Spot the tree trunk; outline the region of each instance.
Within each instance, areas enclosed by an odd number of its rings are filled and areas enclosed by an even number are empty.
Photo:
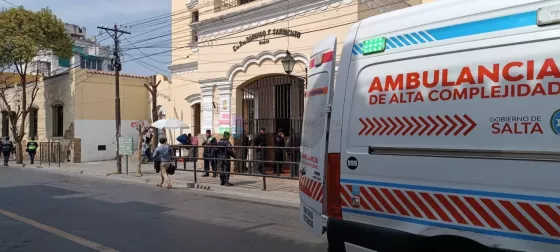
[[[156,122],[159,118],[158,116],[157,103],[157,88],[154,84],[152,87],[152,94],[151,92],[152,100],[152,118],[153,122],[152,123]],[[151,149],[152,153],[154,151],[158,144],[159,139],[159,129],[155,128],[153,128],[154,135],[152,136]]]
[[[16,155],[16,163],[18,164],[22,164],[23,162],[23,152],[22,143],[22,139],[16,139],[15,143]]]

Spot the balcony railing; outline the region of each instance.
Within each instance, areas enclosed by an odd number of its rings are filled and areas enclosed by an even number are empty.
[[[257,0],[214,0],[214,11],[217,12],[225,10],[238,6],[252,2]]]

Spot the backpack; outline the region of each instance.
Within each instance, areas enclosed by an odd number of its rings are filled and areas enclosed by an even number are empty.
[[[167,169],[167,174],[171,175],[175,174],[176,168],[175,164],[174,163],[170,163]]]
[[[5,140],[3,140],[2,143],[2,151],[7,152],[13,151],[12,150],[12,145],[11,141]]]

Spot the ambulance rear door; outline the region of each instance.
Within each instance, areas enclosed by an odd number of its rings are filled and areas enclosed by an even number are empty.
[[[301,217],[306,226],[310,228],[314,234],[323,234],[322,213],[322,202],[324,198],[323,191],[325,164],[327,147],[327,136],[330,120],[330,104],[332,97],[331,93],[334,87],[334,77],[336,61],[336,36],[328,36],[316,46],[312,53],[310,62],[307,88],[305,93],[303,127],[301,150],[300,175],[300,205]]]

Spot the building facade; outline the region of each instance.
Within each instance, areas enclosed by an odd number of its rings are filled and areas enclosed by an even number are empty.
[[[35,136],[39,143],[52,142],[61,143],[54,146],[56,152],[60,152],[61,162],[84,162],[116,159],[116,138],[114,84],[115,77],[113,73],[94,70],[76,68],[65,72],[50,76],[40,77],[37,83],[37,93],[31,110],[26,120],[25,139]],[[132,122],[143,121],[147,124],[149,119],[150,111],[148,100],[149,96],[144,86],[149,81],[148,77],[137,76],[122,74],[120,78],[121,116],[121,136],[126,137],[132,137],[134,143],[138,143],[138,132],[130,126]],[[13,136],[9,129],[10,123],[6,107],[3,102],[0,106],[2,124],[0,130],[3,136]],[[8,89],[5,93],[12,108],[18,107],[20,91],[16,91],[21,85],[17,87]],[[32,98],[31,94],[34,86],[32,82],[27,85],[28,105]]]
[[[249,136],[256,133],[263,126],[272,139],[272,133],[282,128],[287,135],[301,135],[303,111],[303,100],[310,55],[314,46],[327,35],[336,35],[338,40],[337,57],[339,56],[350,26],[360,20],[372,16],[423,3],[427,1],[383,0],[344,0],[340,1],[324,0],[314,1],[292,0],[287,1],[269,0],[172,0],[172,65],[168,67],[172,73],[171,79],[162,90],[158,100],[161,112],[167,116],[184,120],[191,127],[188,131],[197,135],[209,129],[218,134],[228,130],[237,140],[244,130]],[[286,75],[281,62],[288,50],[296,61],[292,74]]]
[[[39,73],[46,76],[52,76],[69,71],[70,69],[77,68],[101,71],[114,71],[110,61],[111,55],[110,56],[111,51],[108,46],[102,46],[96,41],[95,37],[87,37],[86,28],[73,24],[65,23],[65,33],[72,37],[74,44],[72,50],[74,55],[70,59],[58,57],[50,51],[40,52],[29,65],[29,69],[32,69],[33,73],[36,73],[38,68]]]

